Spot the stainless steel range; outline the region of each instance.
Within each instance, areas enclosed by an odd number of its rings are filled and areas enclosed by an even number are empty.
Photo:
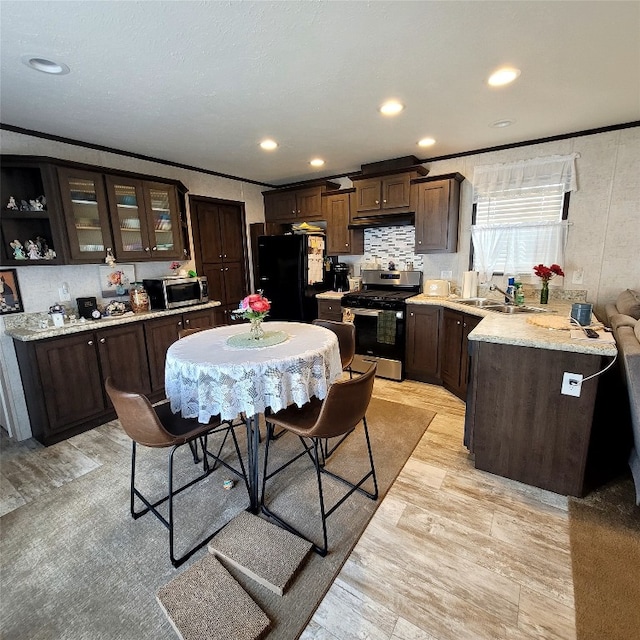
[[[356,328],[356,355],[352,364],[354,370],[360,372],[365,371],[371,362],[378,362],[377,375],[395,380],[402,380],[405,357],[405,331],[406,299],[420,293],[422,281],[422,271],[398,271],[362,270],[363,291],[346,293],[341,302],[345,316],[352,318]]]

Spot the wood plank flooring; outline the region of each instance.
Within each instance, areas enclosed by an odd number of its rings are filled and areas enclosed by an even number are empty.
[[[300,640],[530,640],[534,639],[567,640],[575,638],[573,593],[569,548],[567,498],[473,469],[473,460],[462,443],[465,404],[440,387],[409,381],[399,383],[376,378],[374,396],[426,408],[438,413],[382,503],[307,627]],[[18,443],[0,435],[0,516],[94,469],[114,456],[130,455],[129,440],[113,422],[45,449],[33,441]]]
[[[567,498],[474,469],[471,456],[462,444],[465,404],[441,388],[408,381],[400,383],[376,379],[374,396],[435,410],[437,414],[301,636],[301,640],[497,640],[568,640],[576,638],[569,543]]]

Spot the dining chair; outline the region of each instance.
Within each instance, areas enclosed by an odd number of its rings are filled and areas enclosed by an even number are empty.
[[[323,327],[334,332],[338,338],[339,348],[342,367],[343,371],[348,371],[350,378],[353,378],[353,371],[351,367],[355,354],[356,343],[355,338],[355,325],[350,322],[343,322],[321,319],[314,319],[312,324]],[[349,435],[351,431],[342,436],[339,441],[330,448],[328,438],[323,441],[323,455],[327,459],[335,450]]]
[[[310,540],[319,555],[325,556],[328,550],[326,519],[356,491],[373,500],[378,499],[378,487],[366,416],[366,412],[371,399],[377,364],[373,363],[360,377],[335,381],[330,387],[325,400],[315,398],[300,407],[293,405],[266,417],[268,433],[265,448],[261,499],[262,511],[286,529],[306,539],[300,531],[269,509],[265,503],[267,482],[300,458],[307,455],[311,458],[315,469],[323,533],[322,547]],[[353,430],[362,421],[370,468],[361,479],[354,481],[338,475],[327,469],[322,452],[322,439],[341,436]],[[275,470],[268,471],[269,450],[271,439],[269,435],[276,425],[299,436],[305,449]],[[326,509],[322,477],[328,476],[347,485],[349,489],[332,507]],[[361,487],[371,477],[373,482],[374,492],[367,491]]]
[[[221,421],[216,415],[206,424],[201,424],[195,419],[186,419],[177,414],[172,414],[169,402],[153,406],[147,397],[142,394],[123,390],[116,387],[109,376],[105,381],[105,389],[114,406],[118,418],[122,427],[132,441],[131,475],[130,488],[130,513],[135,520],[148,512],[152,512],[169,531],[169,553],[172,566],[178,567],[213,538],[217,531],[194,546],[177,559],[174,553],[174,497],[186,489],[207,477],[221,465],[243,480],[248,490],[248,482],[243,461],[235,433],[236,425],[228,421]],[[168,483],[168,493],[160,499],[152,502],[135,487],[137,445],[146,447],[169,449]],[[174,488],[174,455],[181,446],[191,444],[199,440],[203,452],[202,473],[178,488]],[[236,468],[222,459],[221,454],[230,433],[240,467]],[[220,446],[215,454],[207,449],[207,437],[218,433],[223,436]],[[168,515],[166,519],[156,507],[168,501]],[[136,496],[146,507],[136,512],[135,503]]]

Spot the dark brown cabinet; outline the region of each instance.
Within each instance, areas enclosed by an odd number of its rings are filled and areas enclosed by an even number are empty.
[[[136,323],[123,326],[84,332],[75,335],[35,342],[14,341],[23,383],[33,435],[41,444],[50,445],[116,417],[104,391],[103,384],[105,378],[111,375],[117,385],[145,393],[150,391],[150,383],[143,329],[141,324]]]
[[[326,229],[326,251],[328,255],[358,255],[364,253],[364,229],[349,229],[350,213],[355,205],[355,189],[346,189],[333,192],[324,193],[323,198],[324,218],[327,224]]]
[[[151,396],[153,400],[158,400],[164,397],[164,374],[167,349],[178,339],[178,333],[181,329],[194,328],[200,328],[204,329],[216,326],[215,317],[215,308],[196,311],[186,312],[181,315],[173,315],[168,317],[149,320],[144,323],[144,333],[150,376]]]
[[[265,220],[268,224],[272,222],[285,223],[322,220],[324,213],[323,209],[322,194],[339,188],[339,184],[327,181],[321,181],[316,184],[311,184],[304,188],[286,188],[263,192],[265,213]]]
[[[181,225],[176,187],[172,185],[112,175],[105,175],[106,181],[115,253],[117,259],[134,261],[176,259],[183,257]]]
[[[248,278],[248,261],[247,257],[244,206],[240,203],[201,198],[191,198],[192,223],[197,271],[208,278],[210,300],[218,300],[222,305],[216,309],[217,324],[227,324],[234,321],[230,312],[237,309],[241,299],[247,295],[249,283]]]
[[[339,299],[334,300],[318,299],[318,318],[320,319],[338,321],[342,321],[342,314],[341,303]]]
[[[460,184],[465,178],[457,173],[442,176],[417,179],[412,182],[412,189],[413,199],[416,205],[415,212],[415,253],[455,253],[457,249],[460,190]]]
[[[416,305],[408,304],[407,309],[406,336],[406,356],[405,373],[407,378],[433,384],[440,384],[440,358],[439,339],[442,311],[441,307],[426,305]]]
[[[414,210],[415,204],[412,200],[411,180],[427,173],[426,169],[421,166],[417,166],[380,174],[354,176],[351,178],[356,190],[356,205],[355,210],[352,214],[352,219],[360,217],[364,214],[368,216],[384,213],[388,214],[397,213],[407,213]]]
[[[36,158],[17,156],[2,156],[2,164],[0,168],[0,191],[2,199],[0,214],[0,264],[8,266],[18,266],[56,264],[63,264],[66,256],[66,246],[59,200],[57,196],[57,178],[51,165]],[[29,240],[40,247],[39,256],[36,260],[29,257]],[[17,207],[44,207],[40,210],[23,210],[6,208],[11,197]],[[15,251],[18,246],[16,240],[23,246],[22,250]]]
[[[440,348],[441,348],[441,375],[443,386],[462,399],[466,398],[467,385],[469,373],[468,334],[480,323],[481,318],[444,308],[443,312]]]

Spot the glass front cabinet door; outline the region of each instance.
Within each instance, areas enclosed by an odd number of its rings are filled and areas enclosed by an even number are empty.
[[[173,259],[182,257],[180,239],[180,225],[176,190],[173,185],[169,185],[107,175],[107,181],[116,256],[117,260],[128,260],[132,261]]]
[[[79,262],[99,262],[105,259],[106,249],[112,249],[111,233],[109,223],[109,213],[103,176],[101,173],[64,168],[58,168],[58,176],[61,188],[61,194],[69,241],[70,255],[73,260]]]

